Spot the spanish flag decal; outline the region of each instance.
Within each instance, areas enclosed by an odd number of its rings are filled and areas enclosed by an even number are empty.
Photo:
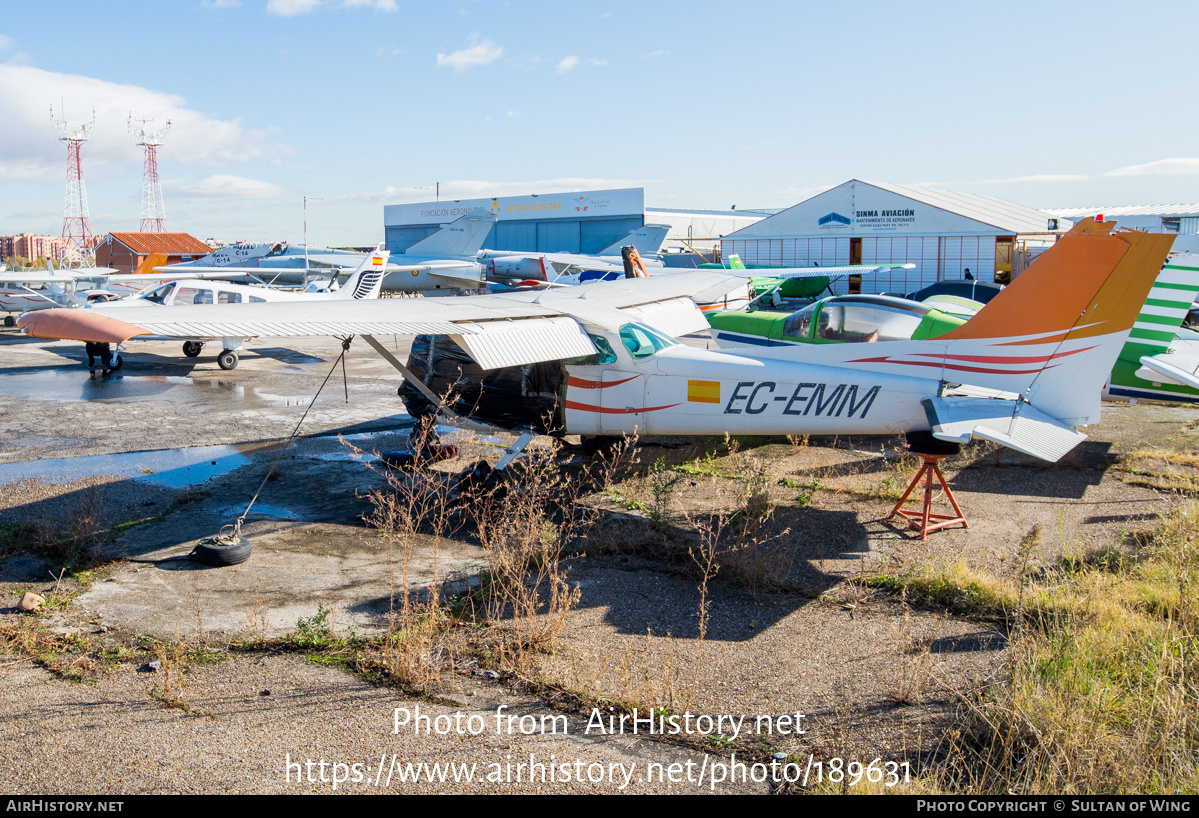
[[[377,255],[372,258],[372,266],[383,266],[383,259]]]
[[[717,404],[721,403],[720,392],[720,381],[688,380],[688,401],[693,402],[710,403]]]

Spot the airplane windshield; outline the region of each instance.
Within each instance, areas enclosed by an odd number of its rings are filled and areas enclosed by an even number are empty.
[[[140,297],[145,300],[159,304],[164,304],[174,286],[176,286],[172,283],[168,283],[151,290]]]
[[[596,354],[562,360],[564,365],[604,365],[616,362],[616,356],[607,340],[601,336],[589,334],[589,338],[598,350]]]
[[[784,323],[783,336],[788,337],[807,338],[810,334],[811,324],[818,304],[812,304],[800,310],[788,317]]]
[[[622,326],[619,331],[620,338],[634,359],[644,358],[654,354],[664,348],[679,344],[675,340],[664,335],[643,324],[631,323]]]

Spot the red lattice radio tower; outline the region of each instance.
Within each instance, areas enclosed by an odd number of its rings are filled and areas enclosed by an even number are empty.
[[[157,158],[157,149],[164,145],[171,123],[169,119],[161,129],[152,129],[150,119],[134,119],[131,113],[128,120],[129,133],[136,145],[144,148],[144,167],[139,232],[166,232],[165,219],[165,209],[158,171]]]
[[[90,136],[95,124],[95,112],[91,122],[73,126],[64,120],[55,120],[51,105],[51,120],[60,140],[67,144],[68,158],[62,239],[70,244],[66,253],[75,258],[90,258],[93,253],[93,245],[85,186],[81,164],[81,146]]]

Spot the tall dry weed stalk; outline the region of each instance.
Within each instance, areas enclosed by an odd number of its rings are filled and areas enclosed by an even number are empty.
[[[484,617],[494,633],[491,643],[500,666],[517,671],[527,670],[534,655],[546,651],[564,630],[569,612],[579,603],[580,592],[569,584],[563,559],[572,548],[583,545],[598,515],[594,507],[581,501],[585,495],[605,490],[627,448],[595,460],[590,471],[572,474],[563,471],[557,444],[530,452],[511,465],[502,489],[485,492],[476,498],[470,510],[475,532],[486,551],[488,567],[484,592],[485,596]]]
[[[422,472],[387,472],[387,489],[371,491],[369,497],[373,510],[366,523],[376,530],[387,552],[389,593],[388,625],[378,659],[385,670],[404,687],[422,691],[438,687],[446,670],[452,665],[453,652],[443,635],[446,618],[442,610],[441,587],[441,551],[445,540],[457,527],[452,481],[443,471]],[[430,568],[427,585],[417,591],[410,588],[418,548],[422,561],[428,561]],[[422,425],[415,430],[413,443],[419,452],[431,444],[432,426]]]

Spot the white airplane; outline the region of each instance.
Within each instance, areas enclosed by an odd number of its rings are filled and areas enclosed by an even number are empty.
[[[109,268],[55,269],[52,263],[48,261],[46,271],[0,271],[0,312],[10,313],[4,317],[4,327],[16,326],[16,320],[12,314],[58,307],[76,307],[99,301],[107,301],[120,297],[101,287],[110,274],[116,274],[120,272]]]
[[[708,327],[693,299],[744,285],[744,280],[711,271],[588,284],[575,287],[479,297],[309,305],[241,304],[127,309],[119,317],[92,310],[51,310],[24,315],[18,323],[29,336],[115,343],[142,336],[177,338],[310,335],[361,336],[407,378],[401,393],[414,418],[441,414],[445,421],[475,428],[504,428],[522,434],[503,466],[538,433],[600,436],[625,434],[909,434],[910,443],[961,444],[973,438],[993,441],[1052,462],[1086,438],[1071,427],[1097,421],[1102,387],[1169,250],[1172,236],[1136,233],[1107,234],[1066,234],[1032,267],[957,330],[934,340],[822,345],[806,349],[804,360],[788,360],[766,348],[730,353],[682,346],[673,338]],[[439,335],[402,365],[375,335]]]
[[[624,277],[625,271],[621,251],[626,246],[635,247],[647,267],[660,268],[664,266],[657,258],[670,229],[669,225],[648,224],[631,232],[621,239],[593,254],[555,253],[539,253],[527,251],[481,250],[478,257],[487,265],[487,280],[506,284],[539,287],[550,285],[575,285],[595,280],[612,280]]]
[[[463,216],[416,242],[400,253],[392,254],[383,283],[383,290],[401,292],[471,289],[481,288],[485,283],[483,265],[475,258],[496,219],[492,215],[479,212]],[[196,261],[153,267],[156,272],[177,276],[198,273],[242,274],[262,276],[271,274],[346,273],[356,269],[368,255],[349,251],[319,250],[275,244],[242,245],[220,249]]]
[[[111,316],[119,318],[140,310],[150,310],[162,313],[176,311],[184,306],[209,305],[219,308],[228,305],[282,303],[289,305],[357,301],[378,298],[389,252],[381,248],[366,256],[344,285],[338,288],[334,282],[332,289],[311,289],[300,292],[291,292],[260,286],[252,286],[205,279],[180,279],[149,287],[134,296],[102,304],[91,305],[88,310],[82,311],[86,316]],[[181,347],[184,355],[193,358],[199,356],[206,341],[221,340],[223,348],[217,359],[218,366],[225,371],[235,369],[239,361],[238,351],[249,338],[255,337],[257,333],[239,336],[234,332],[211,334],[200,332],[187,336]],[[118,351],[109,362],[112,371],[120,369],[123,363]],[[163,340],[158,337],[142,340]]]

